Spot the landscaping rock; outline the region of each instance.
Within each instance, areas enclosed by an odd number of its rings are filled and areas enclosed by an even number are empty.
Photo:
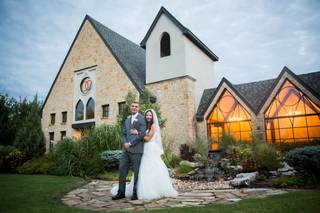
[[[254,181],[255,181],[258,174],[258,172],[254,172],[250,173],[241,173],[235,176],[237,177],[235,178],[234,179],[230,181],[230,185],[235,187],[244,186],[248,186]]]
[[[187,161],[182,161],[178,164],[182,165],[191,166],[189,167],[195,168],[203,166],[203,164],[202,163],[198,163]]]
[[[283,167],[278,169],[278,171],[281,175],[286,176],[293,176],[297,173],[295,169],[287,164],[286,162],[281,163],[283,164]]]

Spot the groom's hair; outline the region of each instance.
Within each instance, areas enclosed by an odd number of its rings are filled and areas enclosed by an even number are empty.
[[[131,102],[139,105],[141,104],[137,101],[136,101]]]

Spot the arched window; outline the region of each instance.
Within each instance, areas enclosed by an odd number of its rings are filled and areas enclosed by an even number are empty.
[[[250,114],[246,111],[244,107],[234,98],[228,90],[225,90],[209,116],[207,122],[208,128],[208,132],[212,140],[216,143],[220,141],[223,133],[225,133],[233,137],[234,139],[244,141],[249,141],[252,139],[251,118]],[[212,149],[216,149],[217,146],[213,144]]]
[[[161,57],[169,56],[171,54],[170,39],[170,35],[168,33],[164,32],[161,39],[160,46],[160,53]]]
[[[82,101],[80,100],[79,100],[76,105],[76,109],[75,112],[76,110],[75,119],[76,121],[81,120],[85,119],[84,118],[84,105]]]
[[[92,119],[94,118],[95,104],[94,100],[91,98],[90,98],[87,103],[86,106],[86,119]]]
[[[286,80],[281,89],[276,96],[265,113],[266,138],[268,142],[277,143],[296,143],[311,142],[309,141],[320,139],[320,108],[308,97],[301,91],[293,85],[290,81]]]

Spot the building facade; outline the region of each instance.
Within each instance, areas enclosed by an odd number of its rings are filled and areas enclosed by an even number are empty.
[[[163,133],[172,138],[176,151],[181,144],[194,141],[196,137],[206,137],[218,142],[223,131],[240,140],[250,140],[255,132],[263,133],[268,141],[274,142],[312,140],[320,138],[319,102],[320,78],[320,72],[301,75],[296,75],[287,68],[282,71],[278,78],[264,81],[233,85],[226,79],[222,79],[217,88],[211,88],[216,85],[215,64],[218,60],[217,56],[187,28],[162,6],[139,46],[106,27],[87,15],[83,21],[57,74],[43,105],[42,114],[42,127],[46,137],[48,148],[64,137],[80,138],[82,129],[103,124],[114,124],[125,103],[125,98],[129,90],[138,96],[146,89],[150,92],[160,106],[162,114],[167,120]],[[288,126],[289,122],[293,123],[290,131]],[[283,98],[285,91],[289,94]],[[293,108],[293,103],[297,109]]]

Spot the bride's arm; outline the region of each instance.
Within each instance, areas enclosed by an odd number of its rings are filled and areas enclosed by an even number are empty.
[[[149,142],[152,138],[155,132],[155,126],[153,123],[150,130],[151,131],[147,132],[149,133],[144,136],[144,140],[145,142]]]

